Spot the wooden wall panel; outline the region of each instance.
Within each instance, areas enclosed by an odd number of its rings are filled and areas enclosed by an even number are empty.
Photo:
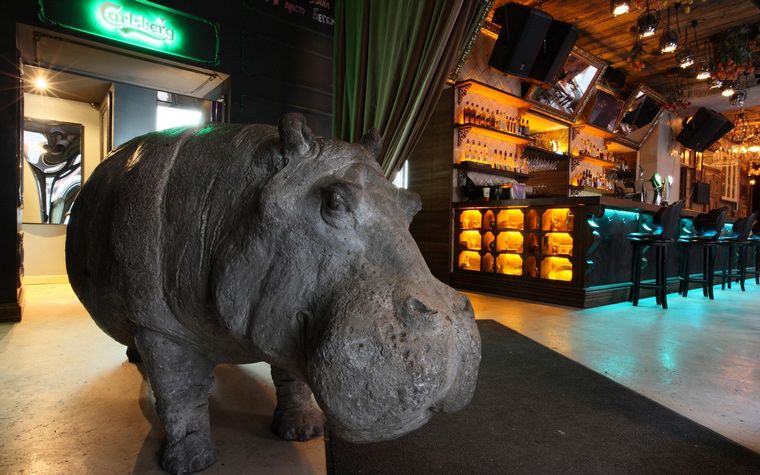
[[[451,264],[451,217],[454,121],[454,88],[448,85],[444,90],[440,100],[417,146],[408,159],[408,188],[419,194],[422,202],[422,209],[411,223],[410,230],[434,276],[444,282],[448,283]]]

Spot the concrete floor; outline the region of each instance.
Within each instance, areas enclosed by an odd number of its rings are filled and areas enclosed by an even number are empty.
[[[126,363],[124,348],[102,333],[89,318],[67,284],[26,286],[27,300],[23,322],[0,325],[0,474],[74,474],[161,473],[156,460],[162,436],[141,367]],[[478,318],[495,320],[760,453],[760,286],[747,282],[747,289],[716,290],[716,301],[709,301],[695,291],[687,299],[671,295],[668,311],[656,306],[653,298],[643,299],[637,309],[626,303],[584,310],[511,300],[469,292]],[[325,474],[324,442],[322,437],[304,444],[281,441],[268,430],[275,399],[268,366],[261,363],[242,366],[220,365],[210,402],[212,425],[219,449],[219,460],[206,474],[266,473],[271,474]]]

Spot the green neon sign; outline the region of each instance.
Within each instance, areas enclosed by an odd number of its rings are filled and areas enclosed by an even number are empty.
[[[59,0],[38,0],[39,18],[47,23],[143,48],[208,64],[218,64],[219,46],[218,24],[144,0],[84,0],[69,2],[63,2]]]

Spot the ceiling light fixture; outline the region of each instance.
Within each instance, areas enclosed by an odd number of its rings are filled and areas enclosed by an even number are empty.
[[[631,5],[630,0],[610,0],[611,13],[615,16],[618,16],[626,13],[630,11]]]
[[[668,7],[668,17],[667,24],[663,30],[662,35],[660,41],[660,49],[661,53],[669,53],[675,51],[678,45],[678,34],[670,28],[670,7]]]
[[[734,82],[730,80],[726,80],[721,87],[721,94],[726,97],[728,97],[732,96],[735,92],[734,86]]]
[[[707,79],[710,77],[710,65],[708,61],[703,61],[699,66],[696,78],[700,80]]]
[[[688,25],[685,29],[685,39],[684,43],[682,47],[678,52],[676,57],[678,65],[683,69],[687,68],[694,64],[695,58],[692,50],[688,42]]]
[[[655,33],[660,20],[659,11],[655,10],[649,8],[649,3],[647,0],[647,7],[644,13],[639,16],[637,22],[638,35],[643,38],[653,36]]]

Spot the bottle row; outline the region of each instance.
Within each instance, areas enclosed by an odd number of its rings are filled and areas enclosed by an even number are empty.
[[[537,209],[531,209],[524,212],[523,209],[514,208],[510,209],[493,210],[489,209],[481,210],[476,209],[462,210],[459,214],[459,230],[524,230],[571,232],[574,226],[574,215],[570,208],[549,208],[540,213]]]
[[[481,106],[479,107],[473,103],[466,102],[465,106],[459,111],[458,123],[462,124],[475,125],[488,128],[515,135],[526,137],[530,135],[530,124],[528,118],[518,118],[509,116],[505,113],[498,110],[492,111]]]
[[[568,258],[551,256],[543,258],[534,256],[528,256],[524,259],[521,255],[511,254],[500,254],[496,256],[489,254],[482,255],[472,251],[462,251],[458,257],[458,267],[463,270],[532,277],[539,277],[544,279],[568,281],[572,281],[572,264]]]
[[[573,238],[567,233],[550,233],[541,237],[534,233],[530,233],[524,236],[519,232],[509,231],[494,234],[488,232],[481,236],[478,231],[461,231],[459,235],[459,246],[461,250],[478,251],[484,250],[492,252],[506,252],[572,256],[573,250]]]
[[[593,173],[589,170],[584,170],[572,180],[576,186],[589,187],[606,190],[614,190],[615,185],[613,180],[610,180],[606,174],[597,173]]]
[[[528,166],[526,158],[523,153],[518,157],[517,153],[508,152],[494,148],[491,152],[484,142],[467,139],[459,151],[460,155],[459,159],[459,163],[468,162],[484,164],[496,169],[509,171],[524,174],[528,173]]]

